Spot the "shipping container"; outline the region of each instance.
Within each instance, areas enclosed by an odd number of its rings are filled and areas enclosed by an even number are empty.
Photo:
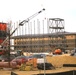
[[[0,23],[0,30],[2,31],[6,31],[7,29],[7,23]]]
[[[5,40],[1,39],[0,39],[0,44]]]
[[[7,23],[4,23],[0,22],[0,37],[6,37],[7,33]]]

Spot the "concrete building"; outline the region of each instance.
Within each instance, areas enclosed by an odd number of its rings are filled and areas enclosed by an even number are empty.
[[[49,52],[53,51],[58,48],[59,48],[64,51],[67,50],[72,50],[76,48],[76,33],[65,32],[64,19],[58,18],[49,18],[46,20],[42,20],[41,22],[38,18],[37,21],[29,22],[29,23],[24,25],[24,27],[23,27],[19,30],[17,30],[17,35],[15,35],[12,37],[10,38],[13,39],[14,39],[14,45],[10,45],[13,47],[14,47],[15,50],[23,50],[27,52]],[[45,31],[46,29],[47,33],[45,33]],[[42,33],[39,32],[43,31],[42,32]],[[24,29],[25,31],[23,31]],[[24,34],[22,33],[24,32]],[[27,33],[28,31],[28,35]],[[21,32],[21,36],[20,34]],[[48,22],[45,22],[46,21]]]
[[[12,37],[13,40],[14,38],[14,45],[10,45],[15,47],[13,48],[16,50],[23,50],[27,52],[48,52],[53,51],[57,48],[59,48],[63,50],[63,51],[68,50],[74,50],[76,47],[76,33],[65,32],[63,33],[58,33],[58,38],[57,36],[56,38],[56,35],[57,33],[51,34],[38,34],[40,35],[36,34],[38,35],[33,35],[19,36]],[[62,35],[66,36],[63,38],[62,37],[61,39]]]

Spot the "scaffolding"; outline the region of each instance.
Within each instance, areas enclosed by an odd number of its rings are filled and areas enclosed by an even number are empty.
[[[25,30],[26,28],[25,33],[20,34],[22,35],[18,35],[11,37],[11,38],[15,40],[14,45],[11,46],[13,46],[15,50],[24,50],[26,52],[49,52],[56,49],[57,48],[61,48],[59,49],[65,50],[66,48],[66,39],[65,34],[64,23],[64,19],[56,18],[49,18],[47,22],[47,26],[49,27],[45,27],[46,25],[45,24],[45,20],[40,21],[39,19],[35,20],[31,22],[31,20],[27,25],[26,23]],[[45,34],[45,30],[49,31]],[[22,31],[23,27],[19,32],[22,32],[23,30]]]
[[[52,49],[56,50],[54,49],[59,48],[63,50],[63,52],[66,48],[66,39],[64,33],[65,33],[64,20],[65,19],[57,18],[49,18],[48,21],[49,19],[48,23],[49,21],[48,26],[48,33],[53,35],[49,36],[49,41],[50,39],[49,44],[52,50],[54,50]]]
[[[11,47],[14,47],[15,50],[23,50],[27,52],[43,52],[46,51],[45,47],[46,47],[46,43],[45,43],[45,40],[44,40],[45,36],[44,35],[45,24],[44,21],[46,21],[44,19],[42,20],[41,21],[38,18],[37,20],[29,21],[29,23],[26,24],[25,28],[26,30],[24,30],[24,31],[22,30],[23,28],[20,28],[20,31],[19,30],[17,30],[17,33],[21,33],[21,32],[24,32],[22,34],[19,35],[19,34],[14,33],[14,36],[12,36],[11,38],[13,37],[14,40],[16,40],[17,39],[17,43],[16,44],[14,43],[14,45],[11,45]],[[28,32],[27,34],[26,32]],[[46,28],[47,29],[47,27]],[[16,34],[16,35],[15,34]],[[16,45],[17,44],[17,45]]]

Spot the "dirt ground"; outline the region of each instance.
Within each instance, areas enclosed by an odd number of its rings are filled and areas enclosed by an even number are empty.
[[[48,63],[49,61],[54,67],[58,68],[59,67],[63,67],[63,64],[76,64],[76,56],[72,56],[64,55],[60,55],[56,56],[52,56],[54,57],[47,56],[46,58]]]
[[[19,71],[18,69],[10,70],[5,70],[1,69],[0,71],[0,75],[11,75],[11,72],[13,72],[19,75],[30,75],[44,73],[50,73],[61,72],[73,70],[76,70],[76,67],[63,67],[63,64],[76,64],[76,57],[70,56],[57,56],[51,57],[49,56],[45,59],[47,59],[47,61],[51,63],[55,68],[56,69],[48,70],[44,70],[46,71],[42,70],[28,71]]]

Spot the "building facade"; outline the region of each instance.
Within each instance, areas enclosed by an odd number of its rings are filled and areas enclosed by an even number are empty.
[[[15,50],[24,50],[26,52],[48,52],[53,51],[58,48],[62,49],[63,51],[68,50],[72,50],[76,48],[76,33],[65,32],[63,33],[59,33],[57,34],[57,33],[51,34],[41,34],[37,35],[39,34],[35,35],[31,35],[21,36],[15,36],[10,38],[13,39],[14,39],[14,45],[11,45],[12,48],[13,46]],[[66,37],[62,38],[63,34],[65,36]],[[59,36],[56,37],[56,34]]]

